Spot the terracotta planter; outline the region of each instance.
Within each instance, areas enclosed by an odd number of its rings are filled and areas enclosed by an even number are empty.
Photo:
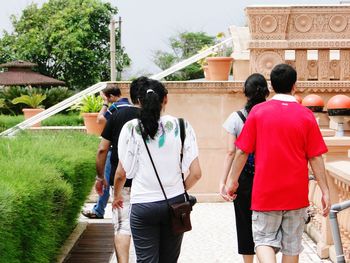
[[[205,80],[211,80],[209,69],[207,65],[205,66],[202,67],[202,68],[204,72]]]
[[[25,108],[21,110],[23,111],[25,120],[30,118],[34,116],[43,111],[45,110],[41,108]],[[35,124],[30,127],[40,127],[41,125],[41,123],[39,122]]]
[[[227,81],[229,77],[233,60],[233,58],[231,57],[209,57],[205,59],[208,64],[208,67],[210,76],[210,80],[219,81]]]
[[[100,136],[102,132],[106,122],[98,123],[97,120],[98,113],[83,113],[82,115],[84,119],[84,126],[85,124],[87,134],[92,134]]]

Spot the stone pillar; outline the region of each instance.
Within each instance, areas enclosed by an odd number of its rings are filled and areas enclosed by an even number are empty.
[[[323,49],[318,51],[318,80],[325,81],[329,80],[329,73],[330,57],[329,53],[330,51],[326,49]]]
[[[304,81],[307,80],[308,75],[308,71],[307,64],[308,66],[307,59],[307,50],[296,50],[295,55],[295,61],[296,69],[298,76],[298,80]]]
[[[340,50],[340,80],[350,80],[350,50],[348,49],[343,49],[345,50]]]

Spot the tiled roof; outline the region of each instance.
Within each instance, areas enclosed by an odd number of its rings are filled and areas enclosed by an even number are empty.
[[[31,68],[37,66],[37,64],[20,60],[9,62],[2,64],[0,64],[0,68],[7,68],[8,70],[0,73],[0,85],[8,86],[19,85],[45,86],[56,86],[65,85],[64,82],[41,74],[33,71],[32,72]]]
[[[37,64],[21,60],[16,60],[18,61],[13,61],[2,64],[0,64],[0,69],[1,67],[3,68],[20,67],[24,67],[28,68],[29,66],[29,68],[36,67],[37,65]]]
[[[66,84],[62,81],[31,71],[8,71],[6,72],[1,72],[0,75],[0,85],[8,86],[15,85],[31,85],[36,86],[34,85],[41,86],[61,86]]]

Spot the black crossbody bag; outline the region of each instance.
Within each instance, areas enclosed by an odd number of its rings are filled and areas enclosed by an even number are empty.
[[[164,189],[160,179],[154,163],[148,147],[146,141],[140,121],[139,120],[139,124],[145,146],[149,156],[156,175],[162,191],[166,201],[169,208],[171,224],[172,226],[172,230],[175,235],[181,234],[192,229],[191,221],[190,218],[190,214],[192,210],[192,206],[195,204],[196,200],[193,196],[189,196],[186,190],[183,172],[182,174],[182,179],[184,187],[184,191],[185,201],[180,203],[170,204],[167,197]],[[184,121],[182,118],[179,118],[180,134],[182,146],[180,156],[181,164],[183,157],[183,148],[185,136],[185,132]]]

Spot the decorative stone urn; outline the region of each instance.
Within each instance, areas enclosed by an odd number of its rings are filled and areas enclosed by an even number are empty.
[[[324,105],[324,102],[322,98],[318,95],[314,94],[309,94],[311,95],[307,95],[302,101],[302,105],[303,105],[308,108],[313,112],[318,125],[320,125],[320,114],[322,114]]]
[[[309,94],[311,95],[307,95],[302,101],[302,105],[303,105],[310,109],[311,111],[316,112],[321,112],[323,111],[324,103],[323,99],[318,95],[314,94]]]
[[[348,129],[349,128],[347,124],[350,118],[350,97],[340,94],[334,96],[329,100],[327,104],[327,108],[328,114],[331,120],[330,123],[330,128],[335,129],[336,129],[336,136],[340,136],[338,137],[344,136],[344,128]]]

